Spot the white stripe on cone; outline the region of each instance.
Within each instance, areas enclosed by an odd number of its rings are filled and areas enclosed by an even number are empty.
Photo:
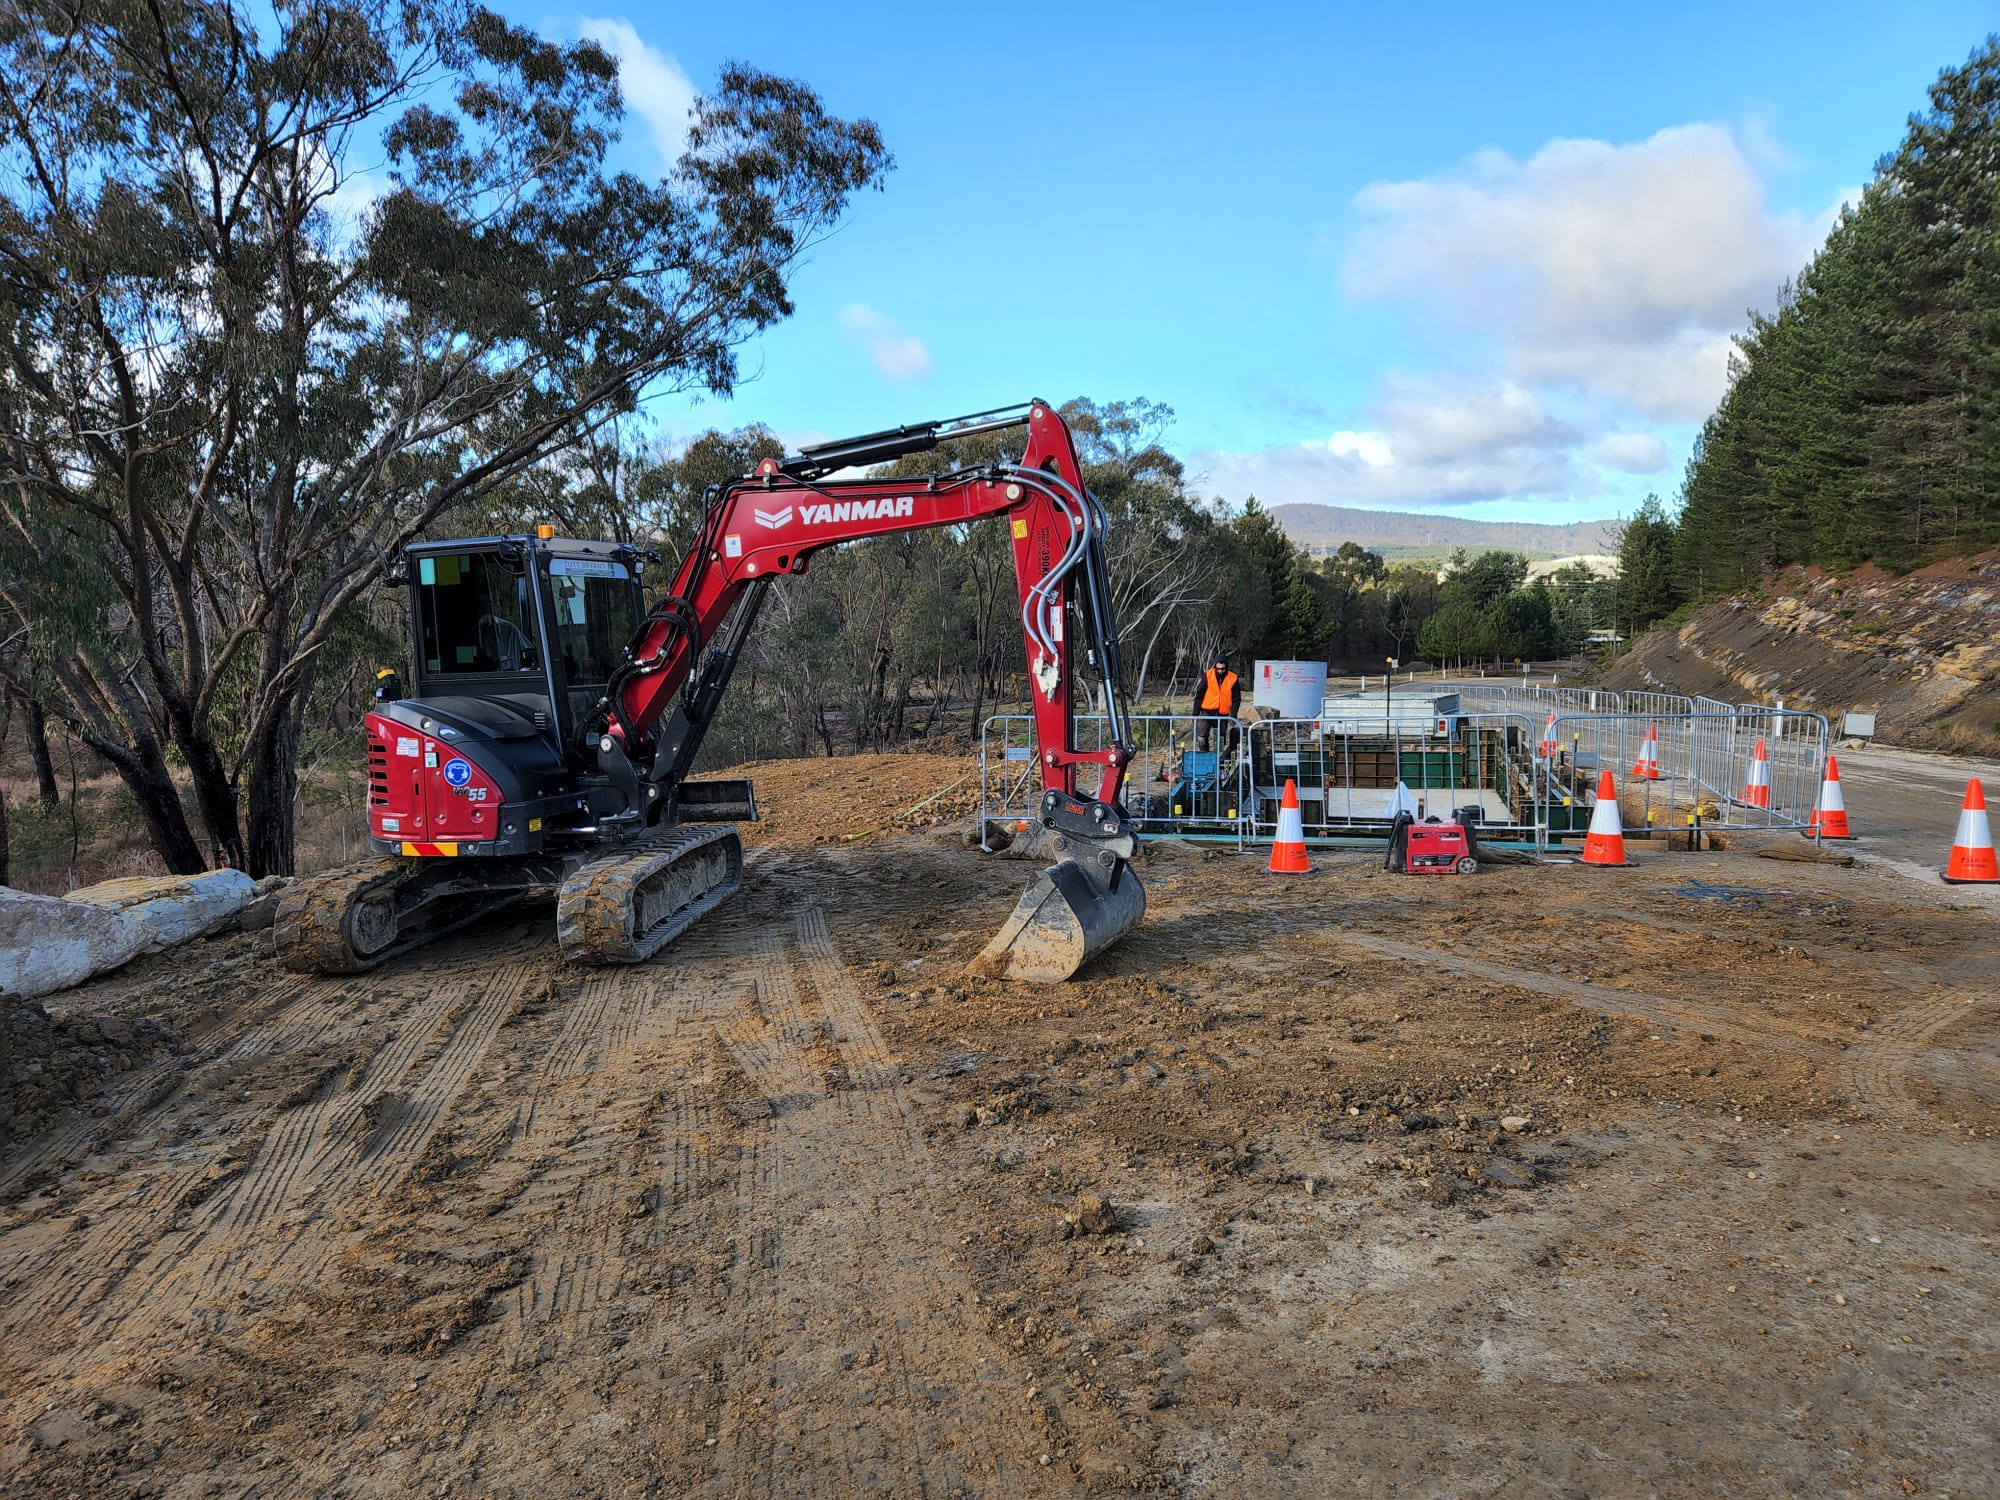
[[[1962,808],[1953,845],[1957,848],[1976,850],[1992,849],[1994,845],[1988,814],[1985,808]]]

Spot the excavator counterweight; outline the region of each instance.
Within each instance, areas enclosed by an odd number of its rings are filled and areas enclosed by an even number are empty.
[[[279,905],[277,950],[295,969],[363,971],[518,899],[554,899],[563,956],[586,964],[645,961],[741,886],[743,856],[732,821],[755,819],[755,792],[747,781],[692,780],[689,773],[772,581],[804,571],[819,550],[867,537],[1004,517],[1013,549],[1044,791],[1037,834],[1051,858],[972,970],[1036,983],[1067,979],[1141,920],[1145,894],[1132,864],[1138,841],[1119,800],[1130,751],[1104,547],[1106,514],[1084,484],[1068,427],[1041,401],[821,445],[716,489],[668,588],[648,605],[640,583],[651,554],[629,545],[554,538],[548,533],[405,544],[389,580],[411,588],[412,694],[386,670],[366,723],[370,837],[375,863],[298,883]],[[1023,457],[924,477],[842,477],[853,468],[932,450],[951,437],[1025,428]],[[1087,752],[1076,745],[1072,694],[1082,687],[1109,707],[1110,743]]]

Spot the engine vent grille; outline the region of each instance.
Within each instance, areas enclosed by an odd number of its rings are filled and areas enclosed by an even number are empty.
[[[369,804],[375,807],[385,807],[389,805],[388,784],[388,747],[385,742],[370,736],[367,741],[366,754],[369,789]]]

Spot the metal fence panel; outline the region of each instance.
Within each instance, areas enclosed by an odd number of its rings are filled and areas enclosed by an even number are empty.
[[[1816,807],[1831,735],[1824,715],[1648,693],[1626,695],[1623,712],[1580,712],[1560,707],[1560,694],[1591,692],[1487,684],[1461,689],[1461,712],[1442,716],[1391,713],[1222,724],[1207,749],[1200,744],[1201,723],[1187,715],[1137,715],[1128,720],[1135,743],[1123,800],[1143,833],[1183,832],[1266,842],[1273,834],[1283,781],[1295,782],[1308,836],[1378,833],[1387,829],[1396,782],[1405,784],[1423,816],[1477,805],[1489,833],[1533,837],[1538,845],[1585,832],[1603,771],[1610,769],[1632,828],[1683,820],[1696,809],[1707,826],[1807,828]],[[982,726],[980,749],[982,818],[1003,823],[1035,817],[1041,788],[1032,719],[1026,715],[995,715]],[[1085,715],[1076,720],[1079,746],[1100,749],[1110,728],[1104,716]],[[1633,769],[1649,732],[1656,737],[1658,779],[1636,777]],[[1750,790],[1760,740],[1768,793]]]
[[[1250,796],[1247,801],[1245,837],[1261,841],[1273,837],[1284,783],[1295,783],[1307,837],[1385,832],[1399,805],[1398,784],[1408,792],[1408,807],[1420,816],[1448,816],[1460,808],[1477,807],[1482,826],[1495,834],[1531,833],[1533,729],[1525,715],[1460,714],[1412,726],[1397,720],[1386,733],[1378,720],[1370,732],[1356,732],[1343,720],[1265,720],[1249,726]]]

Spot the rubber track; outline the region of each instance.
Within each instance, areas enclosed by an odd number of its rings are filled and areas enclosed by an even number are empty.
[[[347,938],[347,916],[356,903],[372,892],[394,889],[424,872],[418,861],[374,862],[297,883],[281,897],[274,924],[276,954],[287,967],[299,972],[332,974],[362,972],[436,935],[429,931],[369,956],[356,955]]]
[[[586,864],[564,881],[558,901],[557,932],[563,956],[574,963],[642,963],[741,887],[742,849],[734,826],[717,826],[677,829],[632,851]],[[691,879],[699,888],[685,894],[667,917],[642,932],[635,929],[640,904],[656,882]]]

